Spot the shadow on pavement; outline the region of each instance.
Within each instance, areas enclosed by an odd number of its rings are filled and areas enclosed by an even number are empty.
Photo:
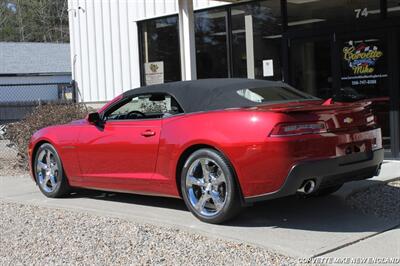
[[[123,193],[107,192],[94,190],[84,189],[78,189],[75,193],[71,194],[70,198],[86,198],[118,202],[133,204],[143,205],[153,207],[159,207],[187,211],[186,207],[184,203],[181,199],[172,198],[155,196],[148,196],[136,194]]]
[[[345,203],[345,199],[351,192],[346,192],[347,186],[344,186],[341,190],[330,196],[312,198],[303,198],[294,196],[273,200],[258,203],[253,206],[245,208],[238,217],[224,225],[234,227],[286,228],[303,230],[329,232],[375,232],[381,224],[387,224],[389,221],[373,216],[363,214],[359,211],[351,208]],[[188,211],[183,201],[179,199],[138,195],[121,193],[113,193],[90,190],[80,190],[70,196],[73,198],[85,198],[133,204],[172,209],[173,210]],[[385,183],[380,181],[364,180],[361,188],[369,187]],[[352,191],[357,191],[357,184],[353,183]]]

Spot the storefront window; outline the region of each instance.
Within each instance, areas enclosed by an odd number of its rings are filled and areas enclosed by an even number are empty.
[[[333,90],[331,64],[331,55],[330,38],[317,38],[313,39],[309,38],[302,38],[300,39],[291,40],[290,52],[291,56],[290,61],[290,67],[291,85],[300,90],[324,99],[331,98],[333,94]]]
[[[142,67],[143,79],[144,84],[147,85],[163,83],[181,80],[180,53],[179,42],[178,16],[171,16],[173,17],[168,17],[141,22],[139,25],[141,33],[141,58],[143,63]]]
[[[388,96],[388,87],[387,80],[388,76],[387,67],[387,57],[386,40],[378,37],[376,38],[370,38],[362,39],[358,38],[352,39],[345,39],[340,47],[341,55],[341,71],[342,69],[341,81],[342,87],[351,87],[357,90],[359,97],[363,98],[380,97]]]
[[[400,0],[387,0],[387,16],[390,17],[396,16],[400,16]]]
[[[279,0],[269,0],[232,7],[231,11],[232,31],[232,51],[233,77],[254,78],[259,79],[282,80],[281,65],[282,26]]]
[[[340,37],[341,82],[341,86],[335,97],[339,101],[355,101],[359,100],[370,99],[372,103],[372,108],[377,118],[378,123],[382,130],[383,143],[385,149],[390,150],[390,107],[388,69],[387,38],[383,35],[372,35],[368,36],[359,37],[347,36]]]
[[[315,0],[311,1],[297,0],[287,0],[288,14],[288,26],[294,28],[305,28],[318,27],[322,24],[331,24],[344,23],[348,22],[353,23],[359,21],[371,20],[380,18],[380,1],[378,0]]]
[[[209,11],[195,12],[195,28],[197,75],[198,79],[207,78],[221,78],[228,77],[227,31],[227,11],[224,9],[214,9]]]
[[[398,89],[396,93],[396,89],[392,91],[392,93],[396,96],[394,101],[395,105],[394,114],[395,119],[394,120],[394,125],[392,126],[395,130],[394,137],[394,146],[395,146],[393,151],[395,156],[399,159],[400,159],[400,29],[398,29],[397,36],[397,63],[398,61],[397,69],[398,73],[396,83],[399,90]],[[396,151],[397,148],[397,153]]]

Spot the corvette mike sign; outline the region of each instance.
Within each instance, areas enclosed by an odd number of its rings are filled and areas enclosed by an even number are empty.
[[[351,86],[377,84],[379,79],[387,77],[384,57],[385,53],[381,46],[379,39],[372,39],[370,40],[361,40],[355,41],[351,40],[346,42],[342,50],[342,81],[345,80],[351,81]]]

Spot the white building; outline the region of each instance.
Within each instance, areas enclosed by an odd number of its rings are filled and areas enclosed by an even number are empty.
[[[88,103],[103,102],[111,99],[124,91],[141,86],[140,58],[139,53],[139,39],[138,22],[153,18],[177,14],[179,5],[186,5],[188,0],[94,0],[69,0],[70,43],[71,47],[72,74],[81,95],[80,100]],[[193,8],[197,10],[227,4],[227,1],[193,0]]]
[[[345,101],[361,98],[381,98],[376,112],[382,131],[387,158],[400,158],[400,98],[399,94],[400,80],[400,0],[254,0],[250,1],[230,0],[221,1],[201,0],[69,0],[69,13],[71,44],[72,75],[80,92],[79,100],[88,103],[103,103],[127,90],[149,84],[192,79],[237,77],[276,80],[282,80],[301,90],[324,99],[332,97]]]

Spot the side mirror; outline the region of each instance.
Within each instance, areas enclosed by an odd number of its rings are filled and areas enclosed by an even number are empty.
[[[95,112],[93,113],[89,113],[87,117],[87,121],[91,124],[95,124],[95,125],[99,124],[99,123],[101,120],[99,113]]]

